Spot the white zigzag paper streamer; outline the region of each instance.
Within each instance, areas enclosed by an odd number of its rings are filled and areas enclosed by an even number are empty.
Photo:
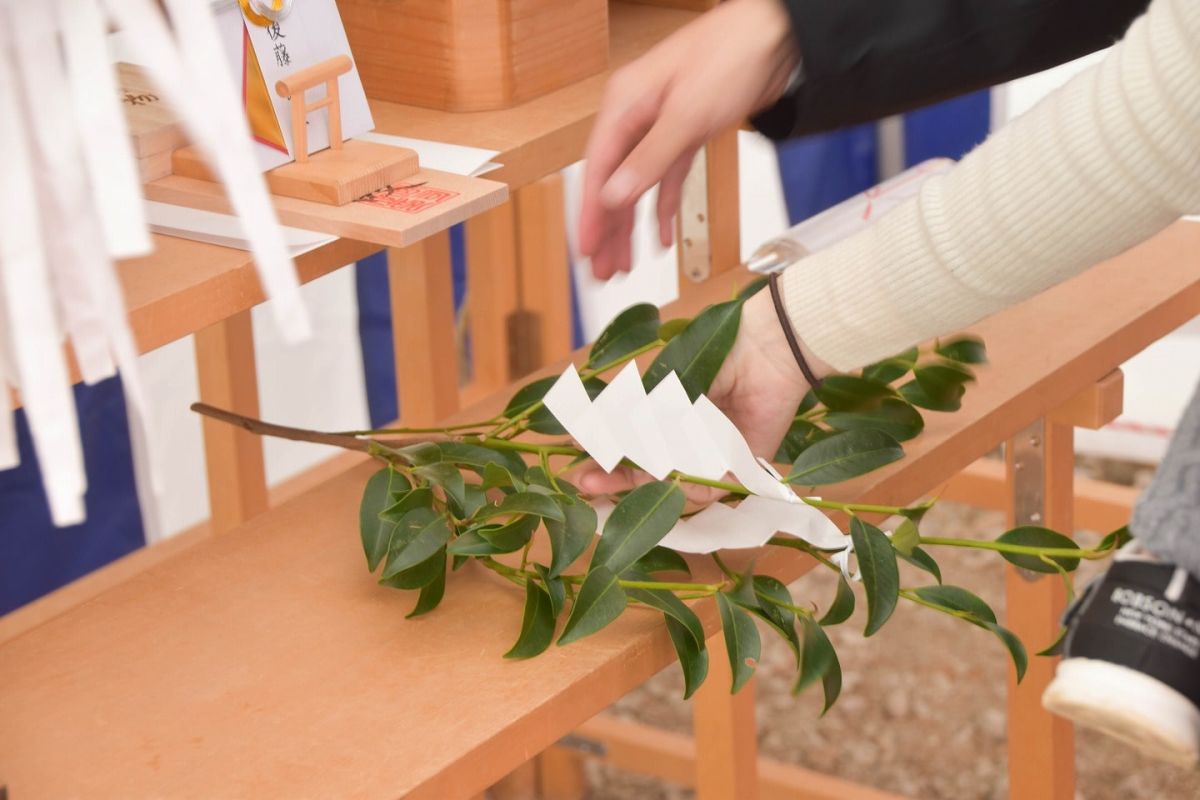
[[[635,364],[629,363],[594,400],[590,399],[574,365],[568,367],[543,398],[546,406],[578,444],[606,471],[612,471],[624,457],[660,481],[674,471],[718,481],[729,472],[752,493],[736,507],[717,503],[679,522],[660,544],[680,552],[707,553],[722,549],[757,548],[779,533],[795,536],[823,550],[844,550],[850,542],[823,512],[805,504],[780,478],[777,472],[754,454],[736,426],[703,394],[692,403],[677,375],[673,371],[647,394]],[[602,522],[610,509],[597,507]]]

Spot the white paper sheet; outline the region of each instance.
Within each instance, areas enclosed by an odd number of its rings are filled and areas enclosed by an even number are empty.
[[[503,166],[492,160],[498,155],[498,151],[385,134],[370,131],[355,136],[360,140],[400,147],[410,148],[418,153],[420,163],[422,167],[472,177],[479,177]]]
[[[153,201],[146,201],[146,215],[151,229],[156,233],[242,250],[250,250],[250,244],[243,235],[242,228],[236,217],[228,215]],[[289,254],[294,258],[337,240],[337,236],[284,226],[282,230]]]
[[[544,396],[545,406],[576,441],[605,471],[612,471],[624,457],[660,480],[674,471],[717,480],[730,473],[751,493],[735,507],[717,503],[688,518],[682,519],[660,544],[682,552],[708,553],[721,549],[759,548],[777,533],[797,537],[823,550],[842,550],[849,541],[823,512],[804,503],[780,478],[776,471],[754,455],[738,428],[703,394],[692,404],[677,376],[672,372],[647,395],[634,362],[627,365],[594,400],[589,398],[575,366],[569,366]],[[605,519],[610,508],[601,503],[597,510]]]

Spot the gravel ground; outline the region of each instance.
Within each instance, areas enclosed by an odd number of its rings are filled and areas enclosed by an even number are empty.
[[[764,652],[757,675],[760,754],[914,798],[957,800],[1007,798],[1005,692],[1007,653],[990,634],[932,611],[903,603],[887,626],[869,641],[861,638],[864,616],[861,599],[855,618],[829,631],[843,666],[844,688],[838,704],[821,720],[819,691],[795,698],[789,693],[794,674],[789,649],[773,635],[763,632]],[[1169,800],[1200,797],[1200,775],[1148,760],[1099,735],[1080,730],[1077,737],[1078,799]],[[616,704],[615,714],[678,731],[690,731],[690,706],[680,700],[683,684],[674,665]],[[937,554],[946,582],[961,584],[982,596],[1003,617],[1003,581],[1000,558],[989,552],[944,548]],[[679,800],[693,796],[690,791],[594,764],[588,766],[592,800]],[[1002,515],[944,503],[928,515],[922,531],[930,535],[995,536],[1005,528]],[[805,577],[792,586],[795,597],[812,596],[825,608],[836,586],[832,575],[823,571]],[[907,586],[923,582],[914,569],[901,576]],[[1078,577],[1080,587],[1098,566],[1093,567]],[[1081,532],[1080,541],[1093,544],[1095,536]]]

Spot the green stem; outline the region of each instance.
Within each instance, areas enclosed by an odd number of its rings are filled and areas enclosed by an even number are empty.
[[[813,611],[778,599],[770,596],[762,592],[756,591],[756,595],[759,599],[764,600],[778,607],[786,609],[791,611],[797,615],[802,616],[810,617],[814,616]]]
[[[1023,555],[1072,558],[1080,558],[1092,560],[1107,557],[1108,552],[1084,549],[1054,548],[1046,548],[997,542],[943,537],[927,537],[921,536],[918,543],[939,546],[949,546],[991,550]]]
[[[710,554],[714,562],[725,576],[731,580],[737,581],[740,577],[729,568],[721,557],[718,552],[714,552]]]
[[[490,437],[477,437],[474,442],[483,446],[498,449],[549,455],[562,455],[577,456],[583,454],[579,449],[568,445],[554,444],[540,444],[515,441]]]
[[[709,596],[724,587],[725,583],[707,584],[625,580],[618,580],[619,585],[624,588],[676,591],[701,593],[700,596]],[[507,577],[517,577],[523,585],[524,580],[538,580],[540,576],[523,568],[518,569],[502,563],[489,556],[476,558],[490,569]],[[572,575],[564,575],[560,577],[566,584],[582,582],[586,576]]]
[[[720,489],[728,492],[745,496],[750,494],[749,490],[739,484],[708,479],[675,471],[668,476],[683,482]]]
[[[774,536],[768,542],[768,544],[799,550],[809,555],[819,562],[829,568],[840,572],[841,568],[835,564],[823,553],[802,540],[791,537]]]
[[[353,436],[370,436],[388,434],[436,433],[443,433],[448,434],[452,432],[481,428],[494,424],[500,418],[494,417],[488,420],[437,427],[400,427],[338,432],[342,435]]]
[[[912,590],[903,588],[899,590],[899,595],[915,603],[947,614],[958,618],[967,619],[974,619],[975,615],[971,614],[970,612],[953,609],[926,601]]]
[[[857,503],[842,503],[835,501],[813,498],[801,498],[808,505],[817,508],[837,510],[849,513],[876,513],[890,516],[902,514],[910,509],[900,507]]]

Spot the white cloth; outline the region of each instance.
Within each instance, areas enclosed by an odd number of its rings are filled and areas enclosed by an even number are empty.
[[[783,290],[789,315],[800,337],[817,356],[840,370],[852,370],[940,334],[963,328],[996,311],[1027,298],[1137,244],[1183,216],[1200,210],[1200,3],[1195,0],[1156,0],[1105,58],[987,140],[946,175],[929,178],[918,195],[863,232],[798,263],[783,273]]]

